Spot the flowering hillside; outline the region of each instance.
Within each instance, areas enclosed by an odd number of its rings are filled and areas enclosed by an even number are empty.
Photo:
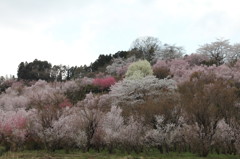
[[[0,144],[8,150],[37,149],[46,149],[52,151],[59,149],[72,150],[77,148],[86,151],[93,149],[99,151],[106,149],[111,153],[119,149],[126,152],[141,152],[150,148],[157,148],[162,154],[171,151],[184,152],[188,151],[199,154],[201,156],[206,156],[211,152],[234,154],[240,153],[240,60],[218,59],[206,54],[206,45],[197,51],[205,50],[203,54],[196,54],[180,56],[178,51],[175,58],[171,53],[171,58],[164,54],[164,50],[158,50],[158,56],[146,56],[153,61],[142,60],[136,56],[121,58],[116,58],[105,68],[105,72],[96,72],[83,77],[69,80],[40,80],[34,81],[18,79],[5,80],[1,81],[0,110]],[[162,53],[165,58],[159,58]]]

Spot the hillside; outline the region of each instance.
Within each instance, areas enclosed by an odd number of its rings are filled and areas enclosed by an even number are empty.
[[[240,62],[236,46],[228,44],[227,40],[218,40],[209,44],[201,45],[196,54],[184,55],[181,47],[170,45],[159,46],[151,45],[136,44],[131,50],[118,52],[112,55],[100,55],[98,59],[89,66],[67,67],[62,65],[53,66],[47,61],[34,60],[33,62],[24,62],[19,65],[17,79],[2,79],[0,86],[1,90],[0,101],[0,139],[1,151],[42,150],[52,151],[63,150],[67,152],[78,149],[84,152],[88,152],[92,150],[100,152],[107,151],[111,154],[120,151],[126,153],[138,153],[147,152],[152,149],[157,149],[160,153],[179,152],[190,152],[205,157],[212,153],[238,155],[240,151]],[[226,45],[230,47],[224,50]]]

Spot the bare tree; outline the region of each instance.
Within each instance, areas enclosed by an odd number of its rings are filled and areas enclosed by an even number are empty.
[[[155,52],[160,50],[161,48],[161,43],[158,38],[149,36],[145,36],[147,37],[140,37],[133,41],[132,45],[130,49],[130,50],[134,50],[138,52],[139,55],[137,55],[141,58],[145,59],[149,61],[151,61],[153,57]]]
[[[182,57],[185,51],[183,47],[179,46],[172,45],[166,44],[163,45],[165,46],[161,47],[163,48],[155,52],[155,56],[154,59],[157,60],[159,59],[164,60],[169,60]]]

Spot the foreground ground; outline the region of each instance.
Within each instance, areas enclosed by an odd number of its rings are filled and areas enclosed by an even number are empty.
[[[57,151],[53,153],[49,153],[44,151],[25,151],[23,152],[8,152],[4,154],[0,157],[0,159],[238,159],[240,158],[239,154],[238,156],[234,155],[222,155],[224,154],[219,155],[215,154],[211,154],[207,157],[206,158],[198,157],[196,155],[189,153],[178,153],[160,154],[159,152],[155,151],[139,154],[124,154],[120,153],[110,154],[106,152],[96,153],[98,152],[91,152],[83,153],[78,151],[67,154],[65,152],[61,151]]]

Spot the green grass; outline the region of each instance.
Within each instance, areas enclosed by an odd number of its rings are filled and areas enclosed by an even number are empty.
[[[172,152],[168,154],[161,154],[157,151],[151,151],[146,153],[134,154],[136,153],[129,154],[118,152],[114,154],[110,154],[104,151],[100,153],[99,153],[92,151],[84,153],[83,153],[79,151],[75,151],[68,154],[67,154],[63,151],[57,151],[53,153],[51,153],[44,151],[24,151],[22,152],[8,152],[4,154],[0,157],[0,159],[240,159],[240,155],[225,155],[221,154],[221,155],[214,154],[210,154],[208,157],[204,158],[191,153],[178,153]]]

